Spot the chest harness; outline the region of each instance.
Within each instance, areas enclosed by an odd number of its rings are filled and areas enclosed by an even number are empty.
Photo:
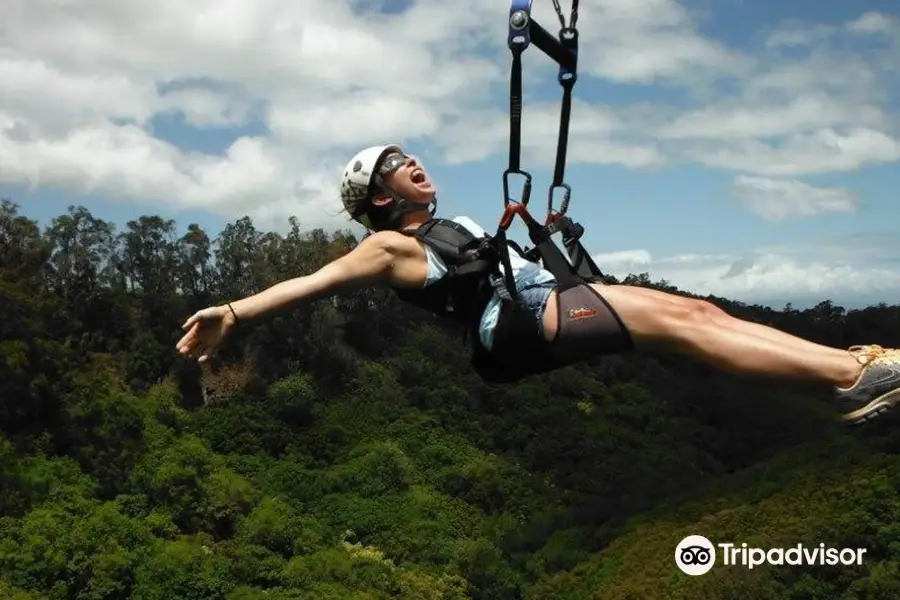
[[[532,0],[511,0],[507,45],[511,51],[509,163],[502,176],[504,209],[494,236],[477,237],[452,220],[434,218],[412,231],[405,232],[431,247],[447,265],[448,273],[434,284],[420,290],[395,290],[401,299],[466,325],[468,331],[475,332],[484,309],[496,291],[501,300],[501,315],[494,334],[493,348],[489,351],[474,338],[472,362],[477,373],[489,382],[506,382],[557,368],[592,355],[631,350],[631,338],[609,305],[586,284],[606,279],[580,241],[585,229],[567,215],[572,189],[564,180],[571,107],[572,90],[577,78],[578,33],[578,0],[573,0],[570,20],[568,26],[558,0],[552,0],[562,28],[556,38],[531,17]],[[522,55],[532,43],[559,65],[558,81],[563,91],[554,175],[548,193],[547,215],[541,224],[528,211],[533,177],[521,167]],[[545,341],[531,312],[521,305],[510,264],[511,249],[530,262],[538,262],[556,278],[560,324],[556,340]],[[533,248],[524,250],[507,237],[507,231],[517,216],[525,223]],[[520,200],[514,200],[510,193],[511,179],[517,176],[523,179]],[[583,318],[594,318],[589,327],[567,325]],[[568,258],[551,238],[559,233]],[[559,209],[555,208],[554,197],[562,191]]]

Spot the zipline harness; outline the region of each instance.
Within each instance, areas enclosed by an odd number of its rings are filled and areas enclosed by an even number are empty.
[[[633,347],[627,329],[606,301],[587,284],[604,281],[605,277],[580,241],[585,229],[566,215],[571,197],[571,188],[565,181],[565,168],[571,110],[572,91],[577,79],[578,32],[576,27],[578,16],[578,0],[572,0],[571,18],[567,25],[558,0],[552,0],[561,26],[557,39],[548,33],[531,15],[532,0],[511,0],[507,43],[512,55],[510,79],[510,123],[509,164],[503,175],[504,212],[493,240],[504,274],[491,274],[489,281],[506,305],[495,330],[494,343],[504,350],[488,352],[475,346],[473,365],[482,378],[489,381],[513,381],[527,375],[550,371],[589,356],[626,351]],[[521,166],[522,83],[522,54],[532,43],[559,65],[558,81],[563,91],[554,175],[548,193],[547,215],[542,225],[528,211],[533,176]],[[535,328],[543,329],[520,303],[510,262],[510,246],[529,260],[540,263],[556,278],[558,322],[557,338],[549,344]],[[507,231],[517,215],[525,222],[534,248],[524,251],[507,238]],[[510,196],[510,178],[516,175],[524,178],[521,198],[517,201]],[[551,238],[555,233],[561,233],[568,259]],[[554,196],[561,189],[562,198],[558,211],[554,206]],[[589,322],[575,323],[589,317]]]
[[[492,351],[479,344],[474,344],[472,363],[477,373],[486,381],[507,382],[558,368],[597,354],[622,352],[632,347],[630,336],[619,318],[605,300],[588,284],[603,281],[605,277],[580,242],[585,229],[566,215],[572,190],[565,180],[565,165],[568,140],[572,90],[577,78],[578,34],[577,30],[578,0],[573,0],[571,20],[567,26],[558,0],[552,0],[562,27],[557,40],[530,17],[532,0],[511,0],[508,41],[512,56],[510,84],[510,131],[509,164],[503,175],[504,211],[494,235],[478,238],[453,221],[433,219],[410,233],[436,250],[447,265],[447,274],[437,283],[422,289],[396,291],[402,299],[440,314],[456,318],[475,330],[486,305],[494,292],[501,298],[502,308],[494,330]],[[532,43],[557,62],[559,69],[558,77],[563,93],[554,177],[548,192],[547,217],[542,225],[528,211],[533,176],[521,168],[522,54]],[[510,247],[527,260],[541,263],[555,278],[558,320],[557,337],[552,341],[544,340],[543,327],[519,297],[510,258]],[[525,222],[534,248],[526,251],[507,238],[507,232],[517,215]],[[525,178],[519,201],[510,196],[510,180],[513,175]],[[560,232],[568,258],[550,238]],[[554,196],[561,189],[563,194],[559,209],[554,208]]]
[[[522,254],[532,260],[541,259],[546,269],[556,276],[562,290],[582,283],[603,280],[604,276],[580,241],[585,229],[566,215],[571,197],[571,187],[564,181],[571,109],[572,90],[577,79],[578,33],[576,27],[578,16],[578,0],[573,0],[570,20],[568,26],[558,0],[552,0],[561,25],[557,40],[531,17],[532,0],[512,0],[509,15],[508,46],[511,52],[509,164],[503,175],[504,213],[500,221],[496,237],[507,244],[506,233],[516,215],[523,219],[528,229],[529,236],[535,248]],[[556,158],[553,180],[549,189],[547,215],[543,225],[537,222],[528,210],[532,184],[532,175],[521,168],[522,78],[522,54],[533,43],[559,65],[558,80],[563,90]],[[513,298],[516,292],[505,244],[499,244],[506,273],[505,289]],[[524,180],[520,201],[514,201],[510,194],[510,177],[519,174]],[[551,239],[555,233],[560,233],[569,256],[568,261]],[[554,197],[558,190],[564,191],[558,212],[554,207]]]

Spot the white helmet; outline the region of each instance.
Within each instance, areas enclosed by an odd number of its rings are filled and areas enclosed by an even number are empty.
[[[384,157],[393,152],[402,153],[402,149],[399,145],[390,144],[368,147],[357,153],[347,164],[343,173],[340,192],[343,205],[352,218],[368,229],[374,229],[368,214],[373,196],[378,192],[385,192],[393,195],[397,204],[396,209],[398,214],[412,208],[419,208],[420,205],[409,202],[394,193],[384,182],[379,171],[380,164]]]

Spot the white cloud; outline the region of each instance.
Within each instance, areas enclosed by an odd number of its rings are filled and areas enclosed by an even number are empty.
[[[581,4],[580,13],[592,23],[583,30],[580,42],[585,58],[580,60],[581,67],[585,72],[619,82],[650,83],[659,80],[683,82],[685,78],[694,80],[698,77],[740,72],[748,66],[751,60],[721,43],[699,33],[697,18],[680,3],[669,0],[590,0]]]
[[[787,103],[762,103],[751,105],[733,101],[705,107],[695,111],[686,113],[660,129],[659,134],[663,138],[681,140],[745,140],[764,139],[839,126],[882,126],[888,119],[880,106],[843,102],[822,93],[810,93],[796,97]]]
[[[252,100],[243,96],[239,91],[226,91],[194,86],[165,92],[159,96],[159,113],[169,112],[182,115],[186,124],[199,128],[230,127],[245,125],[254,119],[255,106]]]
[[[864,35],[883,33],[896,34],[900,31],[900,21],[877,11],[869,11],[852,20],[845,23],[843,27],[829,24],[813,24],[795,21],[784,23],[767,37],[765,44],[768,48],[785,47],[810,46],[838,35],[843,31]]]
[[[631,168],[655,167],[664,164],[667,160],[655,141],[632,135],[632,129],[626,117],[607,107],[595,106],[580,100],[573,100],[567,159],[570,163],[619,165]],[[481,160],[492,153],[507,151],[509,142],[509,116],[498,109],[460,115],[461,126],[448,130],[441,135],[438,144],[446,151],[448,161],[456,164]],[[530,104],[522,124],[522,153],[524,162],[548,164],[555,159],[559,122],[559,102],[539,102]]]
[[[817,24],[811,26],[801,23],[794,24],[790,23],[785,23],[781,27],[770,34],[767,38],[765,42],[766,47],[771,48],[785,47],[806,46],[822,41],[830,37],[836,32],[838,28],[831,25]]]
[[[687,254],[654,258],[647,250],[634,250],[595,255],[594,258],[603,271],[621,278],[631,274],[648,273],[652,281],[665,280],[683,290],[701,295],[714,295],[740,301],[770,303],[786,302],[790,298],[818,302],[829,298],[840,303],[863,304],[900,296],[900,269],[873,265],[866,266],[854,265],[833,256],[813,258],[794,253],[791,248],[782,248],[777,251],[764,249],[741,256],[726,254],[717,255]]]
[[[827,213],[850,213],[858,211],[859,203],[856,194],[849,189],[816,187],[794,179],[773,179],[749,176],[737,176],[732,185],[732,193],[735,198],[746,205],[755,213],[767,220],[778,221],[793,217],[807,217]]]
[[[282,2],[278,0],[83,0],[75,6],[53,0],[6,0],[0,4],[0,183],[29,186],[53,186],[181,208],[202,207],[230,216],[248,213],[258,218],[300,215],[308,222],[323,223],[338,210],[335,180],[350,152],[368,143],[396,141],[440,148],[447,163],[473,162],[506,150],[508,123],[505,95],[510,58],[502,35],[508,4],[478,0],[415,0],[401,13],[385,15],[356,0]],[[771,32],[755,54],[702,33],[699,16],[675,0],[581,0],[581,77],[573,117],[569,163],[606,164],[635,169],[684,162],[764,177],[798,177],[896,161],[900,156],[895,117],[886,109],[886,79],[895,70],[897,20],[879,13],[867,13],[840,26],[792,23]],[[261,121],[255,129],[266,133],[234,140],[224,151],[199,154],[168,144],[149,126],[154,116],[177,114],[197,128],[221,128]],[[606,105],[581,93],[592,77],[635,85],[655,84],[677,89],[682,96],[675,104]],[[541,98],[527,103],[523,149],[529,160],[546,162],[555,149],[559,105]],[[527,54],[527,96],[534,96],[535,72],[552,73],[553,65],[535,49]],[[557,25],[550,3],[535,3],[535,16],[552,33]],[[866,51],[853,52],[831,39],[849,35],[867,38]],[[805,53],[789,53],[796,44],[806,46]]]
[[[887,33],[895,35],[900,34],[900,20],[896,19],[875,11],[869,11],[847,25],[847,27],[850,31],[863,34],[878,33]]]
[[[882,132],[867,128],[856,128],[843,131],[827,128],[810,133],[794,134],[769,143],[759,140],[724,140],[720,142],[687,142],[683,151],[694,160],[707,166],[771,176],[797,176],[856,170],[867,164],[882,164],[897,161],[900,157],[900,142]]]
[[[387,16],[358,10],[349,1],[284,3],[273,0],[196,1],[92,0],[80,3],[77,12],[50,0],[11,0],[0,7],[0,183],[31,186],[50,185],[79,191],[103,193],[121,200],[207,208],[230,216],[247,212],[258,217],[337,212],[334,180],[350,150],[366,143],[426,136],[440,132],[444,120],[485,99],[489,83],[500,75],[500,66],[473,53],[470,47],[485,36],[485,11],[503,19],[504,8],[472,0],[460,0],[451,7],[435,0],[421,0],[401,15]],[[262,117],[268,136],[238,138],[222,153],[196,154],[157,139],[148,123],[155,115],[180,113],[186,122],[199,128],[241,125]]]

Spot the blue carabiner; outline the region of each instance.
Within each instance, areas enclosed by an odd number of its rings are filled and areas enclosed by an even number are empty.
[[[532,0],[511,0],[509,22],[508,47],[513,50],[522,51],[529,46],[531,39],[530,35],[531,25],[531,14]]]

